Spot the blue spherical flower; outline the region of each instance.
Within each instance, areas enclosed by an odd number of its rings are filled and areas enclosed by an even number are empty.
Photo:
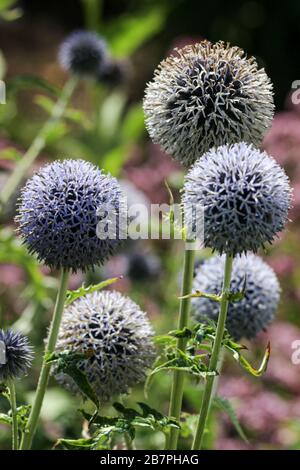
[[[155,357],[152,340],[153,332],[145,313],[130,299],[115,291],[101,291],[86,295],[75,301],[66,308],[64,312],[56,348],[57,352],[80,353],[88,353],[86,358],[79,360],[78,366],[85,374],[91,386],[101,402],[109,401],[117,395],[127,393],[129,389],[145,378],[147,370],[151,365]],[[64,373],[57,373],[54,367],[52,372],[59,383],[75,393],[79,391],[73,380]]]
[[[70,269],[75,272],[79,269],[85,270],[98,264],[102,264],[114,251],[120,243],[119,232],[119,218],[122,212],[123,198],[117,179],[103,173],[95,166],[82,160],[65,160],[55,162],[44,167],[28,181],[23,190],[18,209],[18,215],[16,219],[19,224],[19,232],[31,253],[36,253],[39,259],[50,267]],[[107,235],[98,231],[101,222],[103,231],[108,228]]]
[[[103,39],[101,38],[95,33],[87,31],[78,31],[69,35],[60,47],[58,56],[61,66],[67,71],[83,77],[92,77],[96,78],[102,71],[106,67],[107,57],[106,45]]]
[[[271,124],[274,112],[272,85],[263,68],[259,70],[255,58],[247,58],[243,50],[220,41],[215,44],[205,40],[198,44],[190,45],[178,50],[160,64],[153,79],[147,86],[144,102],[147,129],[152,140],[160,145],[167,153],[187,167],[193,163],[213,146],[244,141],[260,146],[264,135]]]
[[[226,326],[232,337],[237,341],[244,337],[250,339],[255,337],[259,332],[267,327],[274,317],[278,306],[280,295],[280,287],[276,276],[272,268],[265,263],[261,258],[252,254],[248,254],[236,258],[233,263],[231,286],[231,292],[240,292],[245,288],[244,298],[238,301],[229,303]],[[193,285],[193,291],[198,290],[202,292],[214,294],[221,294],[224,272],[225,256],[213,256],[198,267]],[[192,314],[194,319],[198,322],[205,322],[209,319],[217,322],[220,306],[218,302],[202,297],[192,298]]]
[[[0,383],[9,380],[14,380],[23,376],[27,373],[28,368],[30,368],[32,360],[32,349],[28,342],[28,338],[24,336],[9,329],[8,331],[0,330]]]
[[[233,255],[244,252],[251,251],[255,252],[266,243],[272,241],[278,232],[282,230],[287,220],[291,197],[291,191],[288,178],[281,167],[277,164],[273,158],[245,143],[238,143],[230,146],[226,145],[211,150],[195,163],[186,176],[183,199],[186,225],[190,234],[195,234],[200,238],[204,237],[204,245],[220,252]],[[204,225],[196,222],[201,219],[202,211],[204,216]]]

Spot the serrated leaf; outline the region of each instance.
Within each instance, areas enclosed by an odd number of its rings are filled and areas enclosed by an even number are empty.
[[[213,401],[215,406],[226,413],[230,419],[234,427],[241,438],[242,439],[247,443],[249,442],[240,424],[235,411],[232,405],[228,400],[223,397],[217,396],[215,396]]]
[[[66,450],[93,450],[94,446],[96,445],[95,440],[94,438],[82,438],[80,439],[60,439],[56,442],[55,447],[61,447]]]
[[[90,293],[103,289],[116,282],[122,278],[122,276],[118,276],[120,277],[115,277],[101,282],[95,285],[91,285],[87,287],[81,286],[79,289],[71,291],[67,291],[65,303],[65,307],[69,305],[77,299]]]
[[[49,364],[51,363],[55,363],[57,372],[59,373],[61,372],[70,376],[74,381],[81,391],[85,397],[89,399],[99,408],[99,402],[98,398],[90,384],[85,374],[79,369],[77,365],[79,361],[87,357],[94,352],[88,351],[84,353],[76,353],[76,354],[67,352],[55,353],[46,354],[44,358],[45,362]]]
[[[222,298],[221,295],[206,293],[202,292],[198,290],[193,293],[178,297],[178,298],[182,300],[183,299],[196,298],[200,297],[209,299],[217,302],[221,302]]]
[[[2,413],[0,413],[0,422],[1,424],[5,424],[12,425],[12,417],[6,414]]]
[[[240,352],[240,350],[244,348],[243,346],[239,345],[238,344],[238,348],[234,348],[231,344],[226,344],[224,345],[229,352],[230,352],[233,357],[244,369],[252,375],[256,377],[260,377],[266,371],[270,355],[270,343],[268,343],[267,347],[264,354],[262,361],[258,369],[256,369],[250,364],[248,360],[244,358]]]
[[[185,327],[184,328],[180,330],[180,329],[173,330],[168,333],[168,335],[172,336],[176,338],[188,338],[188,339],[192,337],[193,332],[189,328]]]

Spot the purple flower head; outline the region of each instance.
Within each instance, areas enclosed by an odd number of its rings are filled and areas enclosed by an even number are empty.
[[[122,211],[122,193],[117,180],[109,175],[105,175],[96,166],[82,160],[65,160],[54,162],[44,167],[28,181],[23,189],[18,209],[18,215],[16,219],[19,225],[18,231],[26,244],[30,253],[36,253],[39,259],[52,268],[61,268],[70,269],[75,272],[80,269],[85,270],[96,265],[101,264],[113,253],[120,243],[118,228],[119,217]],[[103,220],[108,224],[116,224],[116,231],[108,234],[107,238],[99,236],[98,225]]]
[[[190,233],[197,232],[195,225],[196,213],[203,209],[204,215],[204,245],[218,251],[234,255],[249,251],[255,252],[266,243],[272,241],[277,234],[283,229],[288,217],[288,212],[291,200],[291,191],[288,178],[282,168],[277,164],[273,158],[249,145],[243,142],[232,145],[225,145],[211,150],[195,163],[186,176],[183,199],[186,225]],[[202,232],[194,234],[202,238]]]
[[[77,31],[70,34],[65,40],[60,47],[58,56],[61,66],[66,70],[82,77],[92,77],[97,78],[101,71],[106,65],[107,57],[106,45],[103,39],[95,33],[87,31]]]
[[[268,326],[274,317],[278,306],[280,295],[280,287],[276,276],[272,268],[265,263],[260,257],[252,254],[248,254],[235,258],[233,265],[231,288],[231,292],[240,292],[245,288],[244,297],[239,301],[229,303],[226,326],[232,337],[236,340],[243,338],[253,338],[262,330]],[[193,289],[212,294],[219,294],[222,289],[224,270],[225,256],[213,256],[198,267],[194,280]],[[199,322],[209,319],[217,321],[219,313],[219,303],[210,299],[200,297],[192,299],[192,307],[194,319]]]
[[[101,402],[107,402],[117,395],[127,393],[129,389],[145,378],[147,369],[151,366],[155,356],[152,340],[153,332],[145,313],[130,299],[115,291],[102,291],[92,293],[80,298],[71,304],[65,309],[56,348],[57,352],[82,353],[88,352],[87,357],[78,362],[78,366],[85,374],[90,384]],[[58,382],[75,393],[79,391],[73,380],[64,373],[56,373],[55,366],[52,371]]]
[[[9,380],[14,380],[24,376],[31,365],[33,355],[31,346],[29,345],[27,337],[24,336],[9,329],[8,331],[0,330],[0,383]]]

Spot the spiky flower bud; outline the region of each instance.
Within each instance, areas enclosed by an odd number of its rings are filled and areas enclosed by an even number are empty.
[[[77,31],[70,34],[65,40],[60,47],[58,55],[58,58],[61,65],[65,70],[81,77],[89,77],[96,78],[101,73],[102,69],[106,66],[107,58],[106,44],[105,44],[104,40],[95,33],[87,31]]]
[[[243,49],[219,42],[213,44],[208,41],[202,41],[201,43],[187,46],[181,49],[176,49],[177,54],[166,59],[159,66],[152,81],[148,84],[144,101],[144,107],[147,129],[154,143],[160,144],[163,149],[186,167],[190,166],[204,153],[214,146],[244,141],[259,146],[265,133],[270,125],[274,114],[274,106],[271,82],[263,69],[259,69],[254,58],[246,58]]]
[[[120,243],[118,228],[118,220],[123,208],[122,203],[123,197],[117,180],[109,175],[105,175],[96,166],[82,160],[64,160],[54,162],[44,167],[27,182],[22,192],[16,220],[19,225],[18,231],[26,244],[30,253],[36,253],[39,259],[52,268],[61,268],[70,269],[75,272],[79,269],[85,270],[98,264],[102,264],[114,251]],[[106,238],[98,235],[97,226],[101,219],[116,226],[116,230]]]
[[[88,352],[87,357],[78,361],[78,366],[85,374],[91,386],[101,402],[108,401],[117,395],[127,393],[129,389],[145,378],[146,372],[154,360],[154,349],[152,341],[153,332],[145,313],[130,299],[115,291],[101,291],[86,295],[69,305],[64,312],[56,348],[58,352],[81,353]],[[53,372],[58,382],[70,390],[76,393],[78,389],[74,381],[68,376],[63,373],[56,373],[55,368]]]
[[[0,383],[10,380],[14,380],[23,377],[27,372],[31,365],[33,356],[31,347],[28,342],[28,338],[20,334],[9,329],[5,331],[1,329],[0,332]]]
[[[189,232],[202,237],[203,226],[195,227],[196,214],[203,209],[204,215],[204,245],[218,251],[234,255],[249,251],[256,251],[267,242],[271,242],[278,232],[282,230],[287,219],[291,198],[291,191],[288,178],[282,169],[273,158],[245,143],[238,143],[230,146],[226,145],[211,150],[195,163],[186,176],[183,199],[186,225]]]
[[[231,292],[240,292],[244,290],[244,296],[241,300],[229,303],[226,326],[232,337],[237,341],[243,338],[253,339],[260,331],[266,328],[273,319],[277,309],[280,296],[280,287],[276,276],[272,268],[265,263],[261,258],[252,254],[248,254],[236,258],[233,263],[233,268],[231,282]],[[198,267],[194,280],[193,289],[212,294],[221,294],[224,273],[225,255],[222,256],[214,256],[206,261]],[[217,322],[220,304],[213,300],[201,297],[192,299],[193,318],[198,322],[204,322],[210,319]]]

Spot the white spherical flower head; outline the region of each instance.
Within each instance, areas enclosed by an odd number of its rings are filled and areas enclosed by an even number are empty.
[[[57,352],[82,353],[88,352],[87,357],[78,361],[78,366],[85,374],[91,386],[101,402],[109,401],[118,395],[126,393],[139,382],[145,379],[146,373],[154,360],[155,354],[152,340],[153,332],[145,313],[130,299],[115,291],[101,291],[86,295],[75,301],[66,308],[64,312],[56,349]],[[58,382],[75,393],[80,391],[73,380],[65,374],[56,372],[54,366],[53,373]]]
[[[160,144],[163,149],[186,167],[188,167],[212,147],[227,143],[234,143],[242,140],[260,146],[263,137],[271,123],[274,113],[272,85],[263,68],[259,70],[254,57],[247,58],[242,49],[220,42],[214,44],[203,40],[200,44],[190,45],[176,51],[176,55],[172,56],[161,62],[152,81],[147,86],[144,102],[147,129],[153,142]]]
[[[273,158],[245,143],[240,143],[214,148],[197,161],[187,174],[184,186],[183,202],[185,215],[185,223],[189,233],[193,233],[203,240],[205,246],[222,253],[234,255],[249,251],[255,252],[267,242],[271,242],[278,233],[283,229],[288,217],[288,212],[291,200],[291,189],[286,174]],[[199,211],[203,211],[204,219],[204,231],[202,226],[198,228],[195,224]]]
[[[252,254],[239,256],[234,260],[231,281],[231,292],[241,292],[245,287],[244,297],[239,301],[229,303],[226,326],[232,337],[237,341],[243,338],[251,339],[255,337],[258,333],[266,328],[274,318],[278,305],[280,297],[280,287],[276,276],[272,268],[265,263],[261,258]],[[200,265],[197,269],[193,284],[193,290],[197,290],[213,294],[219,294],[222,288],[225,260],[225,256],[214,256]],[[198,322],[205,322],[209,319],[217,322],[219,311],[219,303],[207,298],[200,297],[192,299],[192,304],[193,318]]]

